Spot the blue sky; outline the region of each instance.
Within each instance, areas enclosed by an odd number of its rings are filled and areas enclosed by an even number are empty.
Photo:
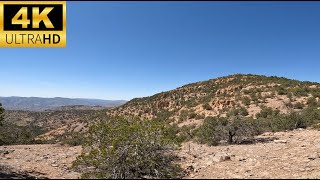
[[[237,73],[249,73],[282,76],[299,80],[320,81],[320,2],[67,2],[67,49],[38,48],[0,49],[0,96],[78,97],[83,98],[122,99],[128,100],[132,98],[152,95],[159,92],[170,90],[188,83],[205,80],[221,76]]]

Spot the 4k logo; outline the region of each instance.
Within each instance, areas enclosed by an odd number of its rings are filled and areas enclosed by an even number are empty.
[[[2,23],[0,20],[0,47],[66,47],[66,2],[64,1],[21,1],[9,1],[7,2],[0,2],[0,12],[3,16]]]

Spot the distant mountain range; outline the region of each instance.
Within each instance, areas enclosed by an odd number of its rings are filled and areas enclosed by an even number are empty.
[[[0,97],[0,102],[6,110],[20,110],[37,111],[41,111],[50,109],[54,109],[65,106],[93,106],[112,107],[119,106],[127,102],[123,100],[110,100],[92,99],[88,99],[74,98],[76,99],[68,98],[63,98],[59,97],[53,98],[28,97],[17,97],[13,96],[15,97]]]

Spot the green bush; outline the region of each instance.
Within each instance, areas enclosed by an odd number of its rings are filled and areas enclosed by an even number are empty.
[[[272,121],[270,123],[270,129],[274,132],[280,131],[291,130],[298,128],[305,128],[306,126],[305,122],[301,116],[296,113],[292,113],[288,115],[280,115],[276,116],[271,119],[268,120]]]
[[[67,132],[69,133],[64,133],[62,136],[57,138],[56,141],[62,142],[63,144],[67,144],[71,146],[76,146],[83,145],[84,143],[85,137],[84,139],[85,135],[83,133],[75,132]]]
[[[252,93],[251,95],[250,93],[251,100],[255,102],[256,104],[259,103],[259,100],[256,94],[257,93]]]
[[[197,114],[198,113],[193,112],[189,113],[189,114],[188,118],[191,119],[192,119],[196,118]]]
[[[183,110],[180,112],[179,121],[180,122],[182,122],[188,119],[189,113],[189,111],[187,110]]]
[[[156,120],[161,121],[169,121],[170,119],[174,113],[175,112],[171,111],[164,110],[162,111],[157,113],[156,116]]]
[[[294,95],[290,92],[287,93],[287,98],[291,99],[289,100],[292,101],[293,96]]]
[[[245,96],[242,98],[242,103],[247,106],[249,106],[251,102],[251,99],[249,97]]]
[[[176,157],[173,153],[175,142],[170,138],[168,130],[164,124],[160,122],[136,119],[137,118],[130,118],[116,117],[112,119],[105,117],[100,122],[90,127],[87,141],[84,145],[84,152],[77,159],[72,166],[82,172],[82,178],[109,178],[113,179],[138,178],[177,178],[182,176],[182,169],[175,163]]]
[[[303,109],[304,108],[304,104],[300,103],[302,102],[298,102],[294,104],[294,108],[297,109]]]
[[[315,97],[316,99],[316,97],[320,98],[320,90],[318,89],[312,92],[313,97]]]
[[[1,102],[0,104],[0,126],[2,126],[4,119],[5,112],[4,107],[3,109]]]
[[[196,136],[196,140],[200,143],[205,143],[211,146],[213,146],[217,145],[222,141],[226,141],[230,144],[239,143],[241,143],[246,140],[251,139],[258,133],[257,129],[252,122],[254,122],[253,121],[239,117],[223,118],[211,117],[207,117],[204,121],[203,125],[198,128],[195,134]]]
[[[278,95],[284,95],[288,94],[288,90],[281,86],[280,86],[277,91],[278,93]]]
[[[204,121],[203,125],[198,128],[195,132],[195,137],[198,142],[207,144],[211,146],[214,145],[219,145],[220,140],[226,141],[230,144],[235,143],[240,143],[251,139],[252,141],[254,135],[260,134],[264,132],[268,132],[272,131],[275,132],[282,131],[291,130],[299,128],[304,128],[317,125],[319,126],[320,122],[320,109],[316,108],[309,107],[305,109],[300,112],[294,112],[287,114],[281,114],[277,111],[264,107],[261,114],[257,119],[249,118],[245,118],[240,116],[224,118],[212,117],[207,117]]]
[[[203,114],[197,114],[198,115],[194,118],[197,120],[206,118],[205,117],[205,115]]]
[[[195,126],[193,125],[191,126],[181,126],[183,127],[179,128],[179,132],[176,135],[176,136],[178,139],[177,143],[181,144],[182,142],[186,142],[194,138],[194,132]]]
[[[44,133],[44,130],[41,128],[33,125],[23,126],[18,126],[14,124],[4,121],[2,125],[1,127],[0,125],[0,146],[3,145],[8,145],[27,144],[36,144],[43,143],[43,142],[35,140],[35,138],[39,135]]]
[[[305,109],[300,112],[294,112],[287,114],[275,114],[266,118],[262,117],[258,118],[255,122],[257,123],[256,127],[258,127],[260,132],[272,131],[275,132],[279,131],[292,130],[298,128],[305,128],[311,126],[320,122],[320,110],[313,108],[310,107]]]
[[[273,110],[273,109],[269,107],[263,107],[265,106],[261,107],[261,111],[258,113],[256,115],[257,118],[262,118],[260,117],[265,118],[267,118],[269,116],[275,116],[279,114],[281,112],[278,110]]]
[[[213,146],[218,145],[220,140],[224,137],[221,136],[222,133],[223,135],[223,130],[222,128],[220,119],[216,117],[213,117],[209,116],[204,119],[204,123],[197,129],[195,133],[196,135],[196,139],[199,143],[206,144]]]
[[[208,104],[210,103],[205,103],[204,105],[203,103],[203,108],[206,110],[212,110],[212,107]]]
[[[307,100],[307,102],[308,106],[313,107],[318,106],[318,101],[317,103],[316,98],[312,97],[309,97]]]
[[[245,116],[249,115],[249,114],[248,110],[244,107],[242,107],[239,109],[240,113],[241,116]]]
[[[308,107],[302,111],[301,114],[302,118],[306,123],[307,126],[312,126],[312,125],[320,123],[320,109],[313,107]]]
[[[307,87],[297,87],[299,88],[294,88],[293,91],[294,95],[299,97],[304,96],[308,96],[309,90]]]
[[[232,108],[227,114],[228,117],[241,115],[242,116],[247,116],[249,114],[247,109],[245,107],[242,107],[238,108]]]

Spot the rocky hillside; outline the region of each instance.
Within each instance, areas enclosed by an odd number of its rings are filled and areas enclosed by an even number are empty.
[[[26,131],[18,127],[26,127],[42,140],[52,140],[58,137],[65,138],[71,134],[85,132],[88,126],[89,118],[98,112],[105,112],[110,115],[133,115],[148,119],[152,119],[156,118],[163,121],[176,122],[181,127],[185,125],[201,125],[205,118],[211,116],[226,116],[230,114],[234,115],[238,113],[244,116],[255,118],[257,114],[264,108],[269,107],[284,113],[289,113],[293,111],[299,111],[313,104],[320,104],[320,84],[311,82],[302,82],[285,78],[250,75],[238,74],[205,81],[189,84],[167,92],[163,92],[149,97],[139,98],[134,99],[119,107],[105,109],[101,107],[87,106],[67,106],[40,112],[6,110],[6,122],[19,126],[14,128],[18,133]],[[8,125],[7,130],[12,129],[13,125]],[[40,132],[42,135],[38,136]]]
[[[0,139],[6,141],[4,142],[0,141],[0,146],[2,143],[7,144],[19,144],[38,143],[33,140],[40,140],[49,141],[47,140],[61,141],[61,138],[66,138],[72,134],[77,133],[85,132],[87,128],[88,123],[93,115],[105,109],[94,107],[86,107],[82,106],[80,107],[69,107],[71,108],[64,107],[60,109],[56,110],[49,110],[40,112],[28,111],[21,111],[7,110],[5,113],[5,120],[3,126],[0,126]]]
[[[134,99],[119,107],[108,111],[112,115],[134,115],[149,119],[156,118],[178,122],[180,123],[193,120],[203,119],[208,116],[225,116],[229,113],[234,113],[238,110],[242,111],[245,116],[251,116],[255,118],[255,115],[260,112],[263,107],[270,107],[278,110],[282,113],[288,113],[292,111],[298,111],[306,107],[311,104],[319,103],[320,91],[320,84],[312,82],[303,82],[280,77],[270,76],[264,76],[248,74],[237,74],[199,82],[186,85],[170,91],[164,92],[148,97]]]

